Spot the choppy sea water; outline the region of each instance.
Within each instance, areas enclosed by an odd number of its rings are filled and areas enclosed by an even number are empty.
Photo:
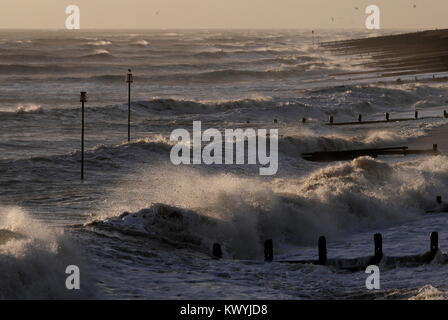
[[[443,257],[419,266],[383,266],[380,291],[372,292],[364,287],[367,274],[314,265],[291,265],[263,262],[263,241],[273,238],[276,259],[315,259],[317,236],[327,236],[329,258],[353,258],[373,254],[372,234],[382,232],[385,256],[415,255],[429,250],[428,233],[439,230],[441,251],[448,246],[447,219],[443,214],[426,215],[424,210],[434,206],[436,194],[447,198],[447,160],[445,156],[422,157],[364,158],[342,163],[313,163],[301,159],[302,152],[405,145],[447,123],[444,118],[367,126],[329,127],[324,124],[331,114],[339,121],[354,120],[360,112],[365,119],[381,119],[387,111],[394,117],[410,117],[417,108],[422,115],[441,115],[447,104],[447,84],[433,82],[389,83],[353,80],[343,74],[361,69],[354,63],[318,49],[309,31],[134,31],[104,32],[0,31],[0,228],[22,235],[0,245],[0,272],[9,276],[0,278],[0,298],[188,298],[192,299],[223,298],[317,299],[360,298],[446,298],[446,266]],[[171,131],[180,128],[191,129],[194,120],[201,120],[204,128],[262,128],[279,130],[279,170],[275,176],[259,176],[257,165],[173,166],[169,160]],[[80,183],[80,91],[87,91],[86,118],[86,180]],[[127,68],[133,69],[132,141],[127,143],[127,88],[124,81]],[[78,265],[82,273],[80,292],[65,290],[66,265]],[[315,42],[366,36],[363,32],[316,32]],[[210,259],[212,243],[222,243],[224,260]]]

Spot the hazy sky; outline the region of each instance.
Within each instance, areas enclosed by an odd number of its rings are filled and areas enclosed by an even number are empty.
[[[359,28],[363,28],[366,16],[365,11],[367,5],[374,4],[381,7],[381,28],[410,28],[415,29],[448,28],[448,0],[442,0],[268,0],[0,0],[0,28],[64,28],[66,19],[65,8],[72,3],[81,8],[81,28],[185,28]]]

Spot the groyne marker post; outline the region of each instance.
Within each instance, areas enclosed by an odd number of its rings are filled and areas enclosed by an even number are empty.
[[[271,240],[266,240],[264,244],[264,247],[265,261],[273,261],[273,241]]]
[[[220,244],[218,243],[214,243],[213,246],[212,253],[213,257],[218,258],[216,259],[221,259],[222,257],[222,249]]]
[[[374,247],[375,245],[374,254],[374,258],[375,264],[379,263],[381,260],[383,256],[382,236],[380,233],[376,233],[374,236]]]
[[[438,232],[431,232],[430,237],[430,250],[431,260],[434,259],[435,256],[438,250]]]
[[[327,251],[326,240],[325,236],[320,236],[318,242],[318,264],[321,265],[325,265],[327,260]]]
[[[128,142],[130,142],[130,138],[131,116],[131,83],[133,83],[133,75],[130,68],[128,71],[126,78],[126,83],[128,83]]]
[[[81,110],[82,115],[81,134],[81,180],[84,180],[84,129],[85,125],[84,120],[85,109],[84,105],[86,101],[87,102],[86,92],[80,92],[80,101],[82,105],[82,112]]]

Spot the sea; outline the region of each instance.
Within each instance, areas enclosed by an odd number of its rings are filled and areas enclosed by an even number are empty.
[[[396,33],[401,30],[373,32],[362,30],[156,30],[0,30],[0,266],[0,299],[448,299],[447,269],[448,217],[443,213],[426,213],[437,206],[436,197],[448,198],[448,163],[446,155],[417,155],[358,158],[352,161],[310,162],[301,157],[308,152],[408,146],[448,123],[442,115],[448,104],[448,84],[443,81],[430,81],[432,75],[400,77],[402,81],[367,72],[363,61],[369,57],[345,57],[322,49],[322,42]],[[169,155],[176,142],[169,138],[174,129],[192,130],[193,121],[201,121],[203,129],[278,129],[278,172],[274,175],[259,175],[260,164],[173,164]],[[380,289],[370,290],[365,286],[369,273],[335,265],[281,263],[286,260],[317,260],[317,239],[325,235],[329,260],[351,262],[374,255],[373,234],[382,233],[385,259],[380,263]],[[403,264],[396,257],[424,254],[429,250],[429,233],[438,231],[440,250],[432,262]],[[387,111],[391,118],[412,118],[417,109],[422,120],[341,126],[326,125],[331,115],[335,122],[355,121],[360,113],[365,120],[382,120]],[[80,180],[81,158],[81,111],[80,94],[87,91],[85,107],[85,149],[84,180]],[[80,290],[68,290],[68,266],[76,266],[80,272]],[[131,100],[131,141],[127,142],[128,100],[127,70],[132,69]],[[274,262],[264,262],[264,241],[273,239]],[[221,244],[222,259],[212,258],[212,246]]]

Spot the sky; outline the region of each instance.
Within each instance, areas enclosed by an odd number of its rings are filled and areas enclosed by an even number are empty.
[[[448,0],[272,0],[0,0],[0,28],[19,29],[64,29],[67,15],[64,9],[69,5],[79,5],[81,16],[81,29],[172,29],[221,28],[225,29],[256,28],[270,29],[274,28],[289,29],[333,29],[347,28],[356,29],[365,28],[366,6],[374,4],[381,8],[381,29],[413,29],[418,30],[440,28],[448,28]]]

